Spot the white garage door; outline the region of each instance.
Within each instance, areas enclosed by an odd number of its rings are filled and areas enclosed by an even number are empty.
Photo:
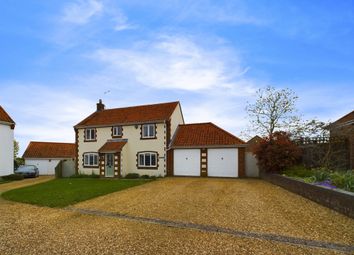
[[[231,149],[230,148],[226,149],[208,149],[208,176],[215,177],[238,177],[238,152],[236,148]]]
[[[174,175],[179,176],[200,176],[200,150],[198,149],[175,149],[174,152]]]

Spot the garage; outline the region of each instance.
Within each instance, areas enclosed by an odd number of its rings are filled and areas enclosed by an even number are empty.
[[[177,149],[175,150],[174,151],[174,175],[179,176],[200,176],[200,150],[198,149]]]
[[[167,155],[167,176],[190,176],[213,177],[223,177],[232,178],[243,177],[245,174],[245,151],[246,143],[237,137],[215,125],[209,122],[207,123],[185,124],[179,125],[169,147]]]
[[[235,148],[230,149],[226,148],[223,149],[208,149],[207,152],[208,156],[207,167],[207,175],[211,177],[238,177],[238,150]]]
[[[31,141],[27,147],[23,155],[26,165],[34,165],[38,167],[39,171],[39,175],[54,175],[56,166],[62,161],[67,162],[66,165],[70,165],[74,166],[75,150],[76,147],[74,143],[68,143],[46,142],[37,142]],[[72,169],[65,168],[65,173],[69,173],[66,175],[70,175],[74,174],[74,167],[71,167]]]

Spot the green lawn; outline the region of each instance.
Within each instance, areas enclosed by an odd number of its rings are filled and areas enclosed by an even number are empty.
[[[22,188],[12,190],[5,192],[1,195],[4,199],[20,202],[51,207],[63,207],[110,193],[122,190],[131,187],[143,184],[150,181],[148,180],[111,180],[103,179],[81,178],[64,178],[62,179],[58,179]]]

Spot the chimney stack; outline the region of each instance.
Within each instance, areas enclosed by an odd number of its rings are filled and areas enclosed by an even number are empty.
[[[105,109],[105,105],[102,103],[102,99],[99,99],[99,102],[97,104],[97,111],[99,112],[104,110]]]

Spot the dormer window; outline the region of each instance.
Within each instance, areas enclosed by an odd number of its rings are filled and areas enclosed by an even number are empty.
[[[94,128],[86,128],[85,131],[85,141],[96,141],[96,129]]]
[[[122,126],[113,126],[112,129],[112,136],[113,138],[122,137],[123,135],[123,130]]]
[[[152,139],[156,138],[156,125],[154,124],[145,124],[143,125],[142,126],[142,139]]]

